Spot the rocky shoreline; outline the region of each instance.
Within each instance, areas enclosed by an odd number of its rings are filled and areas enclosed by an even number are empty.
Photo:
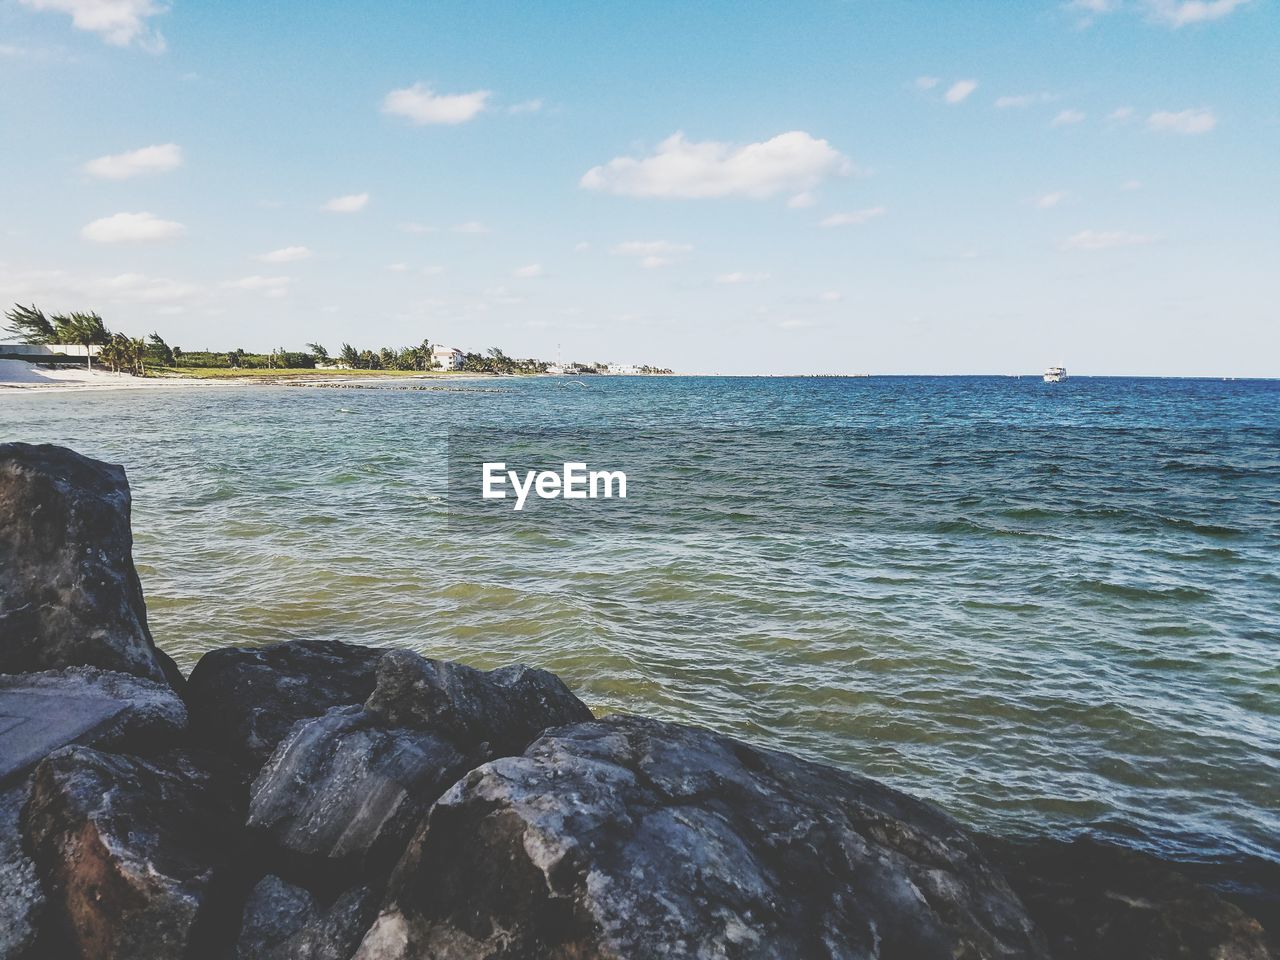
[[[132,554],[129,487],[123,470],[58,447],[0,444],[0,960],[83,958],[206,958],[216,960],[410,960],[414,958],[806,958],[1114,960],[1263,960],[1270,956],[1262,925],[1244,910],[1157,859],[1094,841],[1004,841],[974,835],[937,808],[866,778],[697,728],[634,716],[596,717],[556,676],[524,665],[484,671],[399,650],[320,640],[210,650],[186,679],[152,639]]]

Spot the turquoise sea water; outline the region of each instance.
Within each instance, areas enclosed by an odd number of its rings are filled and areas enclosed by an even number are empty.
[[[127,466],[133,486],[135,549],[157,640],[188,669],[207,648],[311,636],[401,646],[486,667],[522,659],[558,672],[598,711],[635,711],[694,722],[845,766],[937,801],[969,824],[1004,832],[1096,830],[1188,858],[1280,855],[1280,382],[1076,379],[1055,386],[1033,378],[637,379],[455,381],[433,390],[215,386],[111,393],[0,393],[0,439],[60,443]],[[625,503],[551,504],[524,517],[494,512],[460,523],[447,467],[451,436],[456,471],[494,446],[626,462],[634,494]]]

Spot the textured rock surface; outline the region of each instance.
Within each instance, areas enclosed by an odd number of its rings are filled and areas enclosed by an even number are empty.
[[[518,664],[486,672],[457,663],[424,658],[407,651],[391,651],[378,663],[376,687],[365,706],[390,726],[428,729],[463,744],[489,743],[491,756],[518,754],[548,726],[591,720],[591,711],[552,673]]]
[[[0,673],[39,671],[77,665],[95,666],[182,686],[182,677],[169,658],[156,649],[149,630],[140,582],[132,560],[131,496],[123,468],[84,457],[60,446],[0,443],[0,588]]]
[[[361,886],[344,891],[326,910],[308,891],[269,875],[255,887],[246,904],[240,938],[231,960],[349,960],[377,912],[378,895],[372,888]]]
[[[218,788],[217,779],[185,753],[172,752],[150,761],[78,747],[64,748],[38,765],[23,820],[24,837],[50,902],[51,918],[81,955],[99,960],[184,957],[191,945],[192,930],[208,900],[215,870],[230,858],[241,817]]]
[[[1019,844],[989,840],[983,842],[1050,942],[1053,960],[1270,960],[1265,935],[1258,922],[1202,886],[1196,885],[1168,864],[1142,854],[1082,837],[1071,843],[1047,839]]]
[[[54,954],[46,941],[42,942],[41,932],[46,908],[46,901],[33,861],[22,851],[19,814],[28,794],[29,784],[23,782],[0,793],[0,957],[4,960],[42,960]]]
[[[110,750],[119,748],[138,753],[173,747],[186,731],[187,717],[185,705],[168,684],[92,667],[72,667],[62,670],[0,676],[0,715],[11,718],[0,735],[0,776],[8,770],[10,758],[17,764],[21,745],[39,746],[43,731],[54,737],[45,754],[71,741]],[[73,720],[81,705],[94,707],[85,718],[93,723],[77,724]],[[70,738],[61,740],[56,736],[60,730]],[[44,754],[33,758],[33,766]]]
[[[380,727],[377,718],[358,707],[335,708],[321,718],[300,723],[279,746],[252,786],[248,826],[263,830],[279,847],[299,855],[356,861],[351,865],[381,864],[389,869],[416,825],[433,801],[476,763],[447,740],[422,731]]]
[[[361,703],[373,691],[375,667],[384,650],[332,641],[304,640],[259,647],[223,648],[204,654],[190,675],[186,692],[193,738],[200,745],[226,755],[254,775],[297,720],[319,717],[332,707]]]
[[[262,960],[270,955],[272,950],[321,916],[320,906],[316,898],[303,888],[290,884],[276,876],[270,875],[261,880],[250,893],[244,909],[240,935],[232,960]]]
[[[870,958],[909,960],[1047,957],[1041,940],[1016,897],[966,834],[939,810],[868,780],[700,730],[631,717],[617,716],[549,732],[518,758],[499,759],[472,772],[442,797],[396,869],[380,914],[357,953],[358,960],[562,957],[621,958]]]
[[[469,769],[493,757],[496,749],[518,754],[545,728],[591,718],[590,711],[553,674],[520,666],[485,672],[446,661],[428,660],[407,651],[393,651],[378,661],[376,686],[365,707],[334,708],[323,717],[297,724],[274,752],[252,786],[248,825],[264,830],[284,851],[389,869],[430,804]]]

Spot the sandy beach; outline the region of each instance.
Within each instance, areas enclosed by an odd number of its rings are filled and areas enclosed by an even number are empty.
[[[95,369],[91,371],[83,367],[47,366],[12,359],[0,361],[0,389],[109,390],[143,389],[172,387],[198,382],[181,378],[145,378]]]

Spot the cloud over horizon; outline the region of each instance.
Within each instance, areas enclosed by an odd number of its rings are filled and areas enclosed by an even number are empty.
[[[326,212],[346,213],[354,213],[362,211],[367,205],[371,195],[367,193],[352,194],[336,197],[328,201],[323,208]]]
[[[415,125],[456,125],[469,121],[485,109],[487,101],[492,95],[490,91],[479,90],[463,94],[437,94],[424,84],[416,83],[409,87],[393,90],[384,97],[381,109],[383,113],[404,117]]]
[[[693,142],[680,131],[662,141],[652,155],[645,157],[616,157],[605,164],[591,168],[580,179],[581,188],[627,196],[657,198],[721,198],[733,196],[764,199],[786,192],[794,194],[808,191],[830,177],[847,174],[854,169],[850,160],[825,141],[802,131],[791,131],[761,142],[738,145],[715,141]]]
[[[185,226],[179,222],[162,219],[148,212],[131,213],[123,212],[109,217],[97,219],[84,226],[80,232],[83,238],[96,243],[111,243],[159,240],[179,237],[186,232]]]
[[[1217,125],[1216,115],[1209,108],[1195,108],[1175,112],[1169,111],[1158,111],[1151,114],[1146,124],[1150,131],[1173,133],[1184,135],[1199,135],[1212,131]]]
[[[182,166],[184,161],[182,148],[174,143],[158,144],[119,154],[101,156],[84,164],[83,171],[96,179],[123,180],[142,175],[169,172]]]
[[[166,47],[163,36],[146,24],[149,18],[168,12],[168,4],[154,0],[18,0],[21,4],[37,11],[52,11],[70,15],[75,29],[96,33],[107,43],[116,46],[128,46],[134,44],[150,52],[161,53]]]

